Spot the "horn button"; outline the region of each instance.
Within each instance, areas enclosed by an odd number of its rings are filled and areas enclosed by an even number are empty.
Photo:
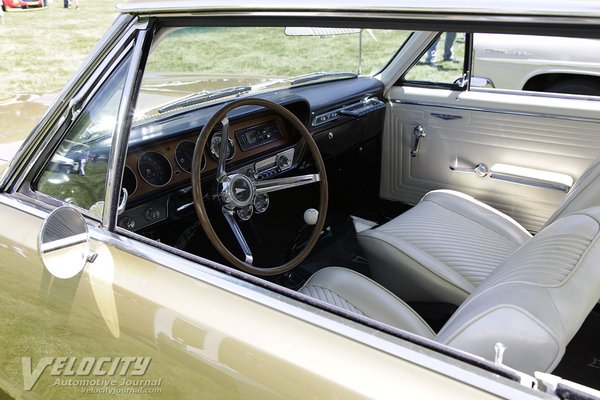
[[[245,207],[252,203],[255,195],[255,191],[253,183],[250,178],[242,174],[233,174],[223,177],[219,183],[219,196],[223,206],[231,210],[239,208]]]

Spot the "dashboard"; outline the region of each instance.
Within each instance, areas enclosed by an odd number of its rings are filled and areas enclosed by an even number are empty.
[[[122,184],[128,195],[126,208],[118,218],[118,226],[133,231],[138,231],[177,215],[181,216],[194,210],[191,192],[192,162],[196,141],[205,123],[215,111],[216,107],[208,107],[160,121],[134,128],[131,135]],[[381,93],[382,86],[377,80],[359,78],[350,85],[345,81],[294,89],[292,97],[288,91],[262,94],[261,98],[273,101],[288,108],[308,127],[325,157],[332,156],[365,140],[372,124],[381,126],[385,104],[372,95]],[[260,108],[244,107],[231,112],[227,153],[227,171],[244,174],[258,180],[271,178],[298,167],[302,161],[304,144],[299,135],[290,125],[278,115]],[[203,181],[214,179],[218,161],[222,132],[218,126],[210,135],[201,164]],[[381,110],[377,122],[371,117],[376,110]]]
[[[173,189],[184,184],[189,184],[191,179],[193,155],[196,141],[202,129],[197,129],[192,133],[173,139],[169,139],[137,149],[130,151],[127,157],[123,183],[123,187],[127,190],[130,200],[155,192],[159,189]],[[251,118],[231,123],[227,155],[228,165],[237,165],[246,162],[263,153],[292,144],[292,138],[285,123],[279,116],[271,115],[266,115],[259,117]],[[207,148],[203,150],[202,170],[208,177],[217,168],[222,132],[218,129],[212,133]]]

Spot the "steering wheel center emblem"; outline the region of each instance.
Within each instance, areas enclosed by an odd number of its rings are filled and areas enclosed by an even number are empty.
[[[255,195],[254,185],[249,177],[241,174],[234,174],[225,177],[220,181],[219,195],[223,205],[229,209],[245,207],[252,203]]]
[[[248,203],[251,199],[252,192],[251,183],[246,177],[242,176],[242,178],[237,179],[233,181],[232,186],[233,191],[233,195],[238,202],[243,203]]]

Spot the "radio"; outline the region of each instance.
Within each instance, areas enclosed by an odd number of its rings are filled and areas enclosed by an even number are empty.
[[[294,148],[291,148],[254,164],[254,175],[256,179],[260,180],[269,178],[286,170],[292,167],[294,154]]]

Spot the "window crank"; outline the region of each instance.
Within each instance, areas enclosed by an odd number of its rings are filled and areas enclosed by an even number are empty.
[[[420,139],[426,137],[426,133],[424,129],[421,125],[419,125],[414,128],[411,152],[411,157],[416,157],[419,150],[419,145]]]

